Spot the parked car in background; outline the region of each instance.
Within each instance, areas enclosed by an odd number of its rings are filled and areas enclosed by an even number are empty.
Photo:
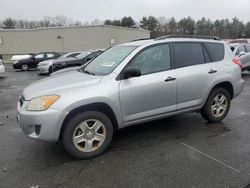
[[[246,39],[232,39],[230,40],[226,40],[231,44],[235,44],[233,43],[240,44],[240,43],[243,44],[248,43],[248,40]]]
[[[41,80],[25,88],[17,106],[18,116],[18,121],[25,134],[34,139],[46,141],[56,141],[61,140],[67,152],[75,158],[84,159],[96,156],[104,152],[110,144],[115,130],[136,124],[188,112],[200,112],[203,118],[211,122],[219,122],[225,118],[230,108],[231,100],[240,94],[243,88],[244,82],[241,76],[240,62],[236,59],[227,43],[217,39],[199,39],[176,36],[168,36],[153,40],[137,41],[119,45],[107,50],[86,65],[79,69],[61,74],[56,74],[47,79]]]
[[[94,49],[96,50],[91,50],[85,51],[74,57],[70,57],[62,59],[55,60],[53,63],[53,72],[62,69],[76,66],[80,66],[83,65],[96,57],[104,51],[103,49]]]
[[[5,66],[3,64],[3,58],[1,54],[0,56],[0,73],[6,72],[5,71]]]
[[[40,62],[39,64],[38,62],[37,68],[38,74],[51,74],[53,72],[52,68],[52,64],[57,60],[61,60],[67,58],[74,57],[82,53],[83,52],[69,52],[71,53],[67,53],[63,55],[56,59],[52,59]]]
[[[30,57],[13,62],[13,68],[16,69],[21,69],[23,71],[28,71],[28,70],[33,68],[37,68],[37,64],[42,61],[58,58],[59,56],[59,54],[54,52],[42,52],[44,53],[39,53],[35,54]]]
[[[250,44],[230,44],[231,49],[233,52],[235,56],[239,57],[239,58],[241,62],[242,71],[246,70],[250,71]]]

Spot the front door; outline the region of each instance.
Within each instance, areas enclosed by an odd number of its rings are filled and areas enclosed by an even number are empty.
[[[129,63],[128,67],[138,67],[141,71],[142,76],[123,80],[120,81],[119,89],[121,110],[122,108],[123,121],[127,123],[147,118],[151,118],[152,116],[161,115],[166,113],[176,111],[176,74],[175,70],[171,70],[170,59],[170,46],[167,44],[162,44],[164,45],[153,46],[146,49],[138,53],[134,59]]]

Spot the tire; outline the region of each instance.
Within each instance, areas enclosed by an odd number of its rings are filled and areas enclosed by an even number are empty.
[[[50,66],[48,72],[48,74],[51,74],[53,72],[52,67],[53,66]]]
[[[219,122],[223,120],[226,116],[227,115],[230,108],[231,102],[231,97],[229,93],[226,89],[222,88],[214,88],[216,89],[212,90],[205,104],[201,110],[200,112],[202,117],[212,123]]]
[[[29,70],[29,66],[27,64],[23,64],[21,67],[21,70],[24,71],[28,71]]]
[[[73,157],[77,159],[85,159],[95,157],[101,154],[106,151],[109,146],[113,136],[113,126],[111,120],[104,114],[100,112],[94,111],[89,111],[78,114],[73,117],[67,122],[63,131],[62,140],[63,145],[66,151]]]

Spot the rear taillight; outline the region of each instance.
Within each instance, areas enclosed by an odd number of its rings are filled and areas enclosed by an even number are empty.
[[[234,58],[233,61],[233,63],[238,64],[236,65],[240,66],[241,69],[242,67],[242,66],[241,62],[239,58]]]

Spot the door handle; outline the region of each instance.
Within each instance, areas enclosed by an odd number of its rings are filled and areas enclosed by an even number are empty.
[[[208,73],[211,74],[218,72],[216,71],[218,70],[210,69]]]
[[[165,79],[165,82],[173,81],[177,79],[173,77],[167,77],[169,78]]]

